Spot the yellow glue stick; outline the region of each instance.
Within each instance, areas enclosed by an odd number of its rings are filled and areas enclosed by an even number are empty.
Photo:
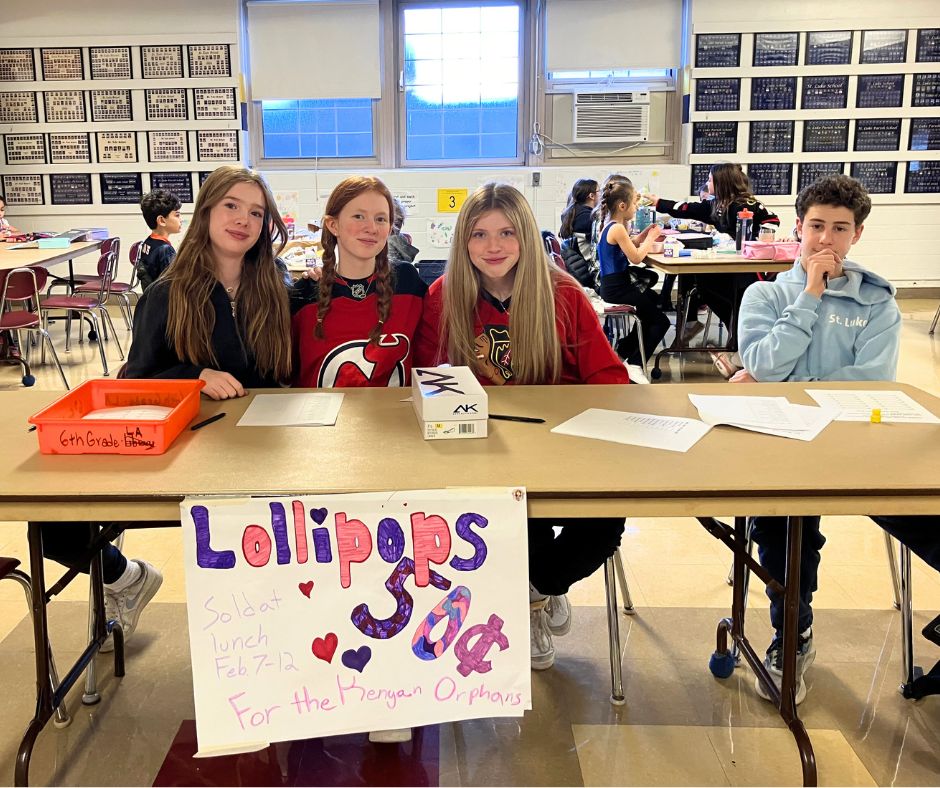
[[[881,409],[872,409],[870,417],[870,422],[874,424],[881,423],[882,419]]]

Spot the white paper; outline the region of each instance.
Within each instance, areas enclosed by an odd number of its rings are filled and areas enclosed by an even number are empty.
[[[870,422],[872,409],[881,409],[881,422],[916,423],[940,423],[940,419],[903,392],[899,391],[845,390],[830,390],[806,389],[806,393],[822,406],[831,407],[840,412],[835,420]]]
[[[690,400],[697,409],[702,420],[711,425],[722,424],[771,435],[806,441],[812,441],[832,421],[837,412],[831,408],[790,404],[786,397],[759,397],[689,394]]]
[[[256,395],[236,426],[330,426],[335,424],[343,399],[344,393],[297,393],[278,395]]]
[[[82,419],[101,420],[106,419],[150,421],[163,421],[172,412],[172,408],[158,405],[135,405],[103,408],[92,411],[84,415]]]
[[[551,432],[555,433],[680,452],[686,452],[712,428],[700,420],[592,408],[553,428]]]

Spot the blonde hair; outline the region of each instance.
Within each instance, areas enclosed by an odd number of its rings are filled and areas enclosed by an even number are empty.
[[[287,232],[269,187],[259,173],[234,165],[224,165],[212,172],[202,185],[195,205],[193,219],[176,255],[162,278],[169,281],[167,337],[179,358],[198,365],[216,367],[218,362],[212,342],[216,314],[210,296],[217,283],[217,272],[209,235],[210,212],[225,196],[231,187],[240,183],[255,184],[261,189],[266,207],[259,240],[245,253],[238,295],[238,324],[260,374],[284,381],[288,379],[291,365],[289,300],[284,281],[275,264],[275,258],[285,244]],[[280,242],[276,253],[273,247],[275,240]]]
[[[453,242],[443,284],[443,328],[440,345],[447,348],[447,358],[451,364],[475,367],[475,318],[481,287],[479,273],[470,260],[468,246],[472,232],[483,215],[494,210],[501,211],[515,229],[520,249],[513,287],[509,325],[513,379],[520,384],[556,383],[561,377],[561,350],[555,320],[555,284],[566,275],[553,268],[549,260],[532,210],[523,195],[516,189],[506,184],[488,183],[478,189],[463,205],[458,216]]]

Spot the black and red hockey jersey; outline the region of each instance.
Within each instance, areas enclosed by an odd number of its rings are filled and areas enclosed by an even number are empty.
[[[331,305],[323,325],[323,339],[315,335],[318,313],[318,284],[312,280],[299,280],[291,292],[292,308],[293,386],[322,388],[372,386],[410,386],[413,340],[422,312],[422,304],[427,288],[412,264],[392,265],[394,292],[388,318],[383,327],[378,343],[369,343],[369,336],[378,319],[378,302],[374,276],[360,280],[348,280],[338,277],[333,286]]]
[[[555,282],[555,304],[556,326],[561,346],[562,369],[559,383],[565,384],[606,384],[629,383],[629,376],[622,362],[614,352],[604,334],[595,311],[579,286],[567,276]],[[501,302],[482,290],[475,316],[476,351],[479,357],[472,370],[483,385],[501,385],[514,382],[511,363],[510,319],[511,303]],[[446,362],[446,340],[441,322],[444,276],[432,283],[425,301],[423,316],[416,340],[415,366],[433,366]]]

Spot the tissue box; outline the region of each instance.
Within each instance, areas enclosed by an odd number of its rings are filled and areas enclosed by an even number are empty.
[[[436,367],[432,368],[413,368],[412,373],[412,401],[424,439],[482,438],[487,436],[488,403],[486,393],[469,367]]]

